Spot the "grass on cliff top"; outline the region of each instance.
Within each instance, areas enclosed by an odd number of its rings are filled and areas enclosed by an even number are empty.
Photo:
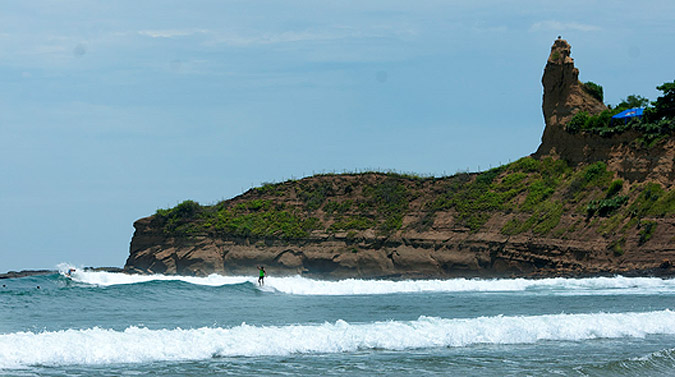
[[[403,217],[409,210],[409,201],[411,194],[405,184],[409,179],[397,174],[386,174],[374,182],[358,186],[348,182],[334,182],[330,180],[318,180],[314,179],[297,182],[289,187],[282,184],[272,184],[253,190],[254,194],[273,199],[253,199],[234,204],[228,201],[222,202],[214,206],[201,206],[192,200],[185,201],[173,208],[158,210],[154,217],[166,234],[183,235],[210,234],[248,237],[292,239],[306,238],[314,229],[322,229],[331,232],[346,230],[359,230],[374,229],[383,234],[389,234],[401,228]],[[342,201],[327,200],[342,195],[349,195],[357,189],[358,202],[351,199]],[[316,216],[320,210],[334,222],[327,228]],[[298,203],[280,197],[291,195]]]
[[[539,160],[529,157],[525,157],[513,163],[481,173],[473,179],[467,176],[465,180],[459,179],[451,180],[433,201],[428,209],[433,212],[454,210],[456,219],[459,224],[467,227],[472,231],[478,231],[496,211],[509,213],[514,212],[531,214],[532,221],[528,222],[526,226],[519,226],[514,229],[519,233],[534,227],[534,219],[538,217],[548,219],[561,211],[550,209],[560,207],[551,198],[561,183],[571,172],[571,168],[562,160],[554,160],[550,158]],[[555,218],[547,221],[545,225],[536,228],[544,230],[551,228],[551,224],[556,223]],[[517,199],[525,194],[525,199],[521,204]],[[514,230],[510,228],[504,231],[511,234]],[[553,215],[542,217],[545,212]]]
[[[244,237],[277,237],[283,239],[294,239],[307,237],[311,231],[317,228],[320,222],[317,218],[300,216],[293,208],[288,208],[282,204],[275,205],[269,200],[262,200],[258,199],[239,203],[233,206],[229,207],[222,203],[214,206],[201,206],[196,202],[188,200],[181,203],[172,209],[164,210],[158,210],[155,216],[156,220],[163,224],[163,229],[166,233],[178,235],[217,234],[225,234]]]
[[[179,235],[203,234],[246,237],[292,239],[306,238],[315,230],[329,233],[365,231],[371,229],[382,235],[389,235],[403,228],[403,219],[410,213],[413,200],[416,219],[409,226],[421,231],[431,226],[437,213],[442,211],[451,213],[457,224],[475,232],[481,230],[495,214],[511,217],[500,230],[505,236],[529,232],[542,236],[553,231],[558,236],[571,229],[559,226],[563,212],[575,212],[586,217],[586,225],[600,222],[599,229],[603,234],[616,232],[622,225],[624,230],[636,226],[642,218],[675,215],[675,191],[667,191],[657,183],[648,183],[627,188],[622,180],[616,179],[604,162],[597,162],[574,170],[563,161],[549,158],[538,160],[528,156],[512,163],[477,174],[461,174],[442,179],[411,179],[398,175],[381,174],[347,179],[336,174],[334,179],[313,178],[290,183],[270,184],[253,190],[239,200],[225,201],[212,206],[202,206],[190,199],[170,209],[157,210],[154,221],[168,234]]]

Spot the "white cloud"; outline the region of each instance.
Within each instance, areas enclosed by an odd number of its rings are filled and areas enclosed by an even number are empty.
[[[541,31],[555,31],[559,32],[572,31],[589,32],[601,30],[601,28],[597,26],[593,25],[583,24],[575,22],[563,22],[551,20],[547,20],[534,23],[530,28],[530,32]]]
[[[170,38],[190,36],[190,35],[207,33],[207,30],[197,29],[165,29],[161,30],[142,30],[138,31],[138,34],[149,37],[154,38]]]
[[[198,35],[202,37],[204,45],[221,45],[244,46],[269,45],[300,42],[329,41],[352,39],[389,38],[408,39],[415,38],[419,33],[409,25],[372,25],[366,28],[337,25],[318,29],[268,31],[251,29],[247,30],[227,30],[186,28],[170,29],[149,29],[139,30],[134,33],[138,35],[151,38],[163,38],[167,39],[194,36]],[[117,32],[118,37],[127,34]]]
[[[222,44],[238,46],[266,45],[301,42],[330,41],[349,39],[388,38],[413,38],[417,35],[416,31],[409,27],[396,28],[390,27],[372,27],[367,30],[362,30],[357,28],[342,26],[338,26],[322,30],[282,31],[278,32],[243,34],[238,33],[216,32],[212,33],[213,37],[207,42],[210,44]]]

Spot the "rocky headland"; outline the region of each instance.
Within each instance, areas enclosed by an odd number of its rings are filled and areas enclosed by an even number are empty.
[[[638,129],[617,129],[611,132],[570,132],[567,126],[576,113],[601,114],[609,108],[590,93],[579,80],[568,42],[559,38],[553,45],[543,75],[543,111],[546,125],[541,144],[535,153],[510,164],[480,173],[465,173],[443,178],[428,178],[396,174],[377,173],[322,175],[275,184],[268,184],[212,206],[202,206],[190,200],[136,221],[125,272],[192,275],[225,274],[254,274],[261,263],[271,275],[301,275],[334,278],[358,277],[394,278],[592,276],[613,274],[636,275],[674,275],[675,249],[675,141],[671,128],[647,143]]]

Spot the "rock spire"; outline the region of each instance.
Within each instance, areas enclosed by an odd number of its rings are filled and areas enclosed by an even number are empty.
[[[567,123],[578,111],[585,111],[594,114],[601,112],[607,108],[603,103],[592,96],[584,90],[583,85],[578,79],[579,71],[574,65],[574,59],[570,56],[571,47],[566,40],[559,38],[554,43],[547,61],[542,79],[542,84],[544,89],[543,98],[543,111],[546,127],[542,139],[542,144],[536,154],[549,153],[555,153],[555,144],[565,143],[569,135],[564,129]]]

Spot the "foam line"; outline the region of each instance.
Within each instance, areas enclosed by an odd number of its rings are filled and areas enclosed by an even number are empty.
[[[544,340],[563,341],[580,341],[601,338],[641,337],[660,334],[675,335],[675,312],[666,310],[640,313],[608,313],[481,317],[466,319],[448,319],[425,317],[412,321],[394,321],[351,324],[341,320],[317,325],[255,326],[244,324],[230,328],[165,329],[161,330],[133,327],[120,331],[98,328],[35,333],[23,332],[0,335],[0,368],[10,369],[36,365],[92,365],[162,361],[203,360],[218,356],[264,356],[297,354],[338,353],[380,349],[397,351],[438,347],[461,347],[476,344],[529,344]]]

